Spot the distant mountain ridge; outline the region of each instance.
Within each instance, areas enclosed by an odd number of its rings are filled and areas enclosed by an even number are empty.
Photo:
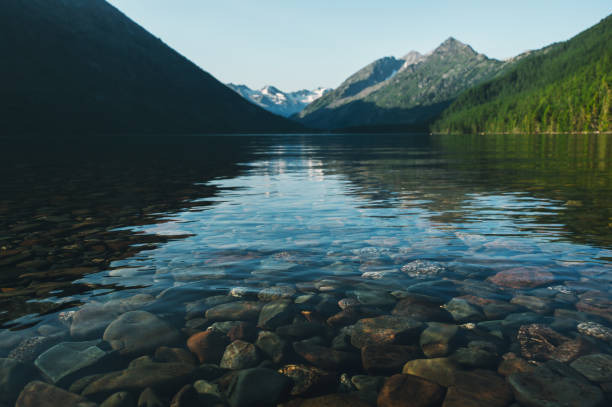
[[[528,51],[503,61],[489,58],[477,52],[470,46],[450,37],[435,49],[424,55],[414,51],[401,58],[387,57],[377,60],[348,77],[340,86],[311,104],[293,118],[306,125],[320,129],[340,131],[429,131],[452,133],[548,133],[571,132],[612,132],[612,19],[609,15],[599,23],[565,42],[552,44],[541,49]]]
[[[323,129],[347,129],[372,126],[411,126],[424,129],[463,91],[498,75],[514,63],[513,61],[501,61],[489,58],[473,50],[470,46],[450,37],[434,50],[425,55],[412,51],[402,58],[386,57],[375,61],[352,75],[337,88],[308,106],[294,118],[305,125]]]
[[[0,4],[0,48],[4,57],[0,67],[0,75],[4,80],[0,90],[0,123],[4,134],[61,134],[289,132],[303,131],[307,127],[328,130],[405,130],[447,132],[612,132],[612,15],[568,41],[524,53],[504,61],[489,58],[451,37],[426,55],[413,51],[400,58],[386,57],[375,61],[353,74],[334,90],[323,89],[285,93],[271,86],[255,91],[241,85],[226,86],[142,28],[104,0],[3,0]],[[295,122],[278,116],[290,116]]]
[[[189,133],[278,132],[303,130],[296,123],[274,115],[246,101],[206,72],[166,45],[104,0],[1,0],[0,5],[0,45],[3,61],[0,65],[0,77],[4,78],[0,91],[0,122],[3,134],[46,134]]]
[[[309,104],[331,91],[331,89],[320,87],[310,91],[306,89],[293,92],[284,92],[273,86],[266,86],[258,90],[254,90],[245,85],[241,85],[230,83],[226,85],[246,99],[268,111],[284,117],[289,117],[301,111]]]

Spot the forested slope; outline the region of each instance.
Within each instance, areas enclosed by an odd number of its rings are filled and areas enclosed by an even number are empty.
[[[456,97],[465,90],[497,76],[514,63],[514,61],[499,61],[478,53],[469,46],[451,37],[427,55],[421,55],[413,51],[401,60],[389,57],[378,60],[349,77],[340,87],[311,104],[302,111],[297,118],[304,125],[322,129],[348,129],[353,131],[364,128],[379,131],[385,127],[392,131],[410,127],[416,130],[425,130]]]
[[[611,120],[612,82],[612,16],[608,16],[598,24],[566,42],[555,44],[522,59],[511,69],[499,77],[468,90],[458,97],[432,126],[432,131],[447,133],[541,133],[584,132],[606,132],[612,130]]]

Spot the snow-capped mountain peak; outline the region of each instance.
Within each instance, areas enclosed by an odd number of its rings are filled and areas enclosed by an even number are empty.
[[[273,113],[286,117],[288,117],[303,110],[306,106],[330,91],[332,89],[319,87],[313,90],[303,90],[286,93],[271,85],[267,85],[258,90],[251,89],[245,85],[239,85],[231,83],[226,85],[248,100]]]

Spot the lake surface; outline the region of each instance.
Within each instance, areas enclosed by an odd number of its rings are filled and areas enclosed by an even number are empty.
[[[386,405],[411,393],[428,394],[428,405],[502,405],[538,405],[534,400],[561,398],[577,406],[602,406],[612,390],[612,140],[610,135],[502,136],[350,135],[241,136],[63,139],[56,142],[2,138],[0,214],[0,356],[2,373],[15,381],[0,385],[0,405],[11,405],[30,380],[40,379],[99,403],[116,392],[127,391],[135,402],[148,387],[166,404],[184,385],[196,383],[195,390],[188,388],[202,403],[228,402],[235,407],[330,395],[350,405]],[[259,392],[247,375],[258,365],[273,388]],[[32,384],[25,388],[21,398],[41,390]]]

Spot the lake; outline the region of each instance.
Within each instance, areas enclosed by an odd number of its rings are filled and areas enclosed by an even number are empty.
[[[612,135],[548,135],[450,136],[374,135],[167,136],[44,140],[3,138],[0,154],[0,368],[0,406],[12,405],[28,382],[40,379],[67,390],[66,405],[83,399],[99,403],[112,396],[136,405],[136,400],[198,399],[202,405],[267,405],[298,398],[324,397],[315,404],[392,406],[407,398],[406,388],[414,389],[425,406],[458,405],[508,406],[516,399],[522,405],[542,405],[542,399],[582,406],[601,406],[612,393]]]

